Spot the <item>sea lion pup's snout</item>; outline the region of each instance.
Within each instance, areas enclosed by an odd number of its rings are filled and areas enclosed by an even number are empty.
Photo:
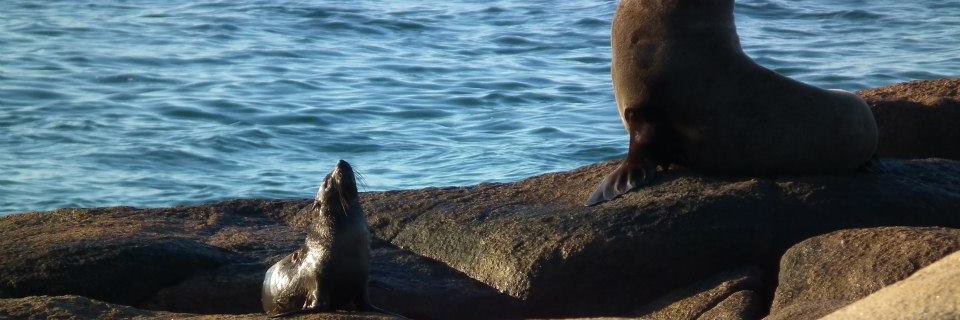
[[[354,202],[358,200],[358,190],[356,180],[355,173],[351,165],[347,162],[343,160],[339,160],[333,170],[327,174],[320,187],[316,196],[316,200],[321,203],[328,206],[336,204],[344,209],[355,206]]]

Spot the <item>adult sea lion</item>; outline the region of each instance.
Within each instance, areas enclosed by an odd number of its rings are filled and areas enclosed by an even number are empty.
[[[262,289],[262,305],[268,316],[277,316],[304,311],[330,311],[339,310],[382,311],[370,304],[367,291],[370,236],[364,214],[360,205],[354,171],[347,162],[340,160],[332,172],[327,175],[320,186],[314,202],[302,210],[300,214],[309,214],[316,217],[308,231],[304,245],[272,266],[266,273]]]
[[[868,106],[858,97],[850,93],[822,89],[787,78],[756,64],[742,51],[734,22],[734,0],[622,0],[617,8],[612,25],[612,82],[619,112],[630,140],[627,158],[599,184],[585,204],[592,205],[614,198],[654,179],[657,167],[675,164],[706,173],[759,175],[835,173],[852,171],[868,162],[875,153],[878,137],[876,123]]]

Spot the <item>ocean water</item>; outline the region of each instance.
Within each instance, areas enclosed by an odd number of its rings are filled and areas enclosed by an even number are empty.
[[[312,196],[318,183],[339,158],[348,160],[363,174],[367,191],[513,181],[534,175],[622,157],[627,143],[612,98],[609,71],[609,23],[617,1],[465,1],[461,0],[311,1],[245,0],[214,1],[88,0],[52,1],[0,0],[0,214],[53,208],[126,205],[146,207],[201,203],[233,198],[302,198]],[[745,51],[759,63],[778,72],[818,86],[856,90],[905,81],[960,76],[960,0],[745,0],[737,2],[736,19]]]

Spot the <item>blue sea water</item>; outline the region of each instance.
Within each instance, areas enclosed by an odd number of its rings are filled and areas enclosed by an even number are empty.
[[[200,203],[232,198],[309,198],[326,172],[342,157],[364,174],[366,191],[513,181],[533,175],[621,157],[627,140],[613,103],[609,72],[609,23],[617,1],[502,1],[424,0],[413,1],[145,0],[78,0],[62,1],[0,0],[0,214],[29,210],[120,205],[159,206]],[[737,2],[736,19],[745,51],[759,63],[778,72],[818,86],[856,90],[912,80],[960,76],[960,0],[745,0]]]

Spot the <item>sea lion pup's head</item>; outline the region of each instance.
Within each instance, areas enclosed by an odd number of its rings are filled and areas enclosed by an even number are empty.
[[[322,214],[338,213],[347,215],[360,212],[361,211],[355,173],[350,164],[343,160],[339,160],[333,171],[326,175],[323,182],[319,187],[314,204],[314,210],[319,209]]]

